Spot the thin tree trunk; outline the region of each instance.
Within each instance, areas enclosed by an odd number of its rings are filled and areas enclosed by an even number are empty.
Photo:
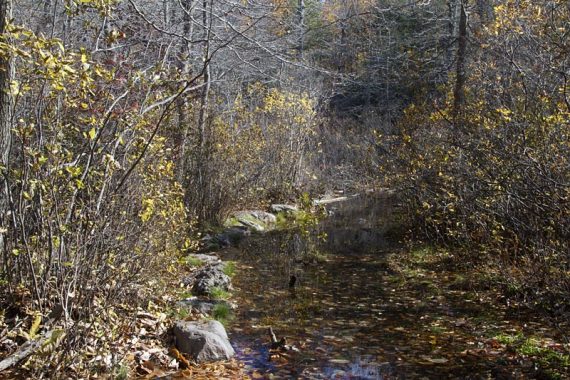
[[[189,126],[191,122],[189,116],[189,104],[187,96],[181,96],[177,103],[178,124],[175,133],[175,149],[177,156],[177,179],[181,184],[185,184],[187,155],[186,151]],[[186,39],[181,45],[179,53],[179,68],[183,77],[188,81],[192,73],[190,60],[192,47],[191,42],[193,35],[193,23],[192,18],[193,4],[193,0],[186,0],[182,3],[183,9],[183,34]]]
[[[456,68],[456,80],[454,94],[453,115],[456,119],[465,100],[464,91],[464,86],[466,78],[465,66],[466,58],[467,36],[467,17],[463,1],[460,1],[460,10],[458,28],[458,44]]]
[[[212,179],[209,175],[209,171],[207,145],[207,131],[206,131],[211,83],[210,58],[210,43],[212,27],[212,21],[211,16],[213,3],[210,0],[210,18],[208,15],[208,1],[204,0],[203,5],[202,22],[205,28],[204,33],[204,44],[203,53],[204,71],[203,80],[204,86],[201,93],[199,116],[198,117],[198,127],[199,139],[197,151],[199,155],[197,158],[197,171],[200,195],[199,199],[200,209],[199,222],[201,223],[205,221],[210,217],[207,215],[208,205],[211,200],[209,194],[210,182]]]
[[[447,44],[446,59],[446,68],[451,69],[453,62],[454,50],[455,40],[456,38],[455,27],[457,23],[457,19],[455,10],[457,6],[457,0],[448,0],[447,4],[448,10],[448,37],[449,39]]]
[[[169,0],[163,0],[163,10],[164,16],[163,14],[164,20],[163,18],[165,28],[168,29],[170,25],[170,16],[169,12],[170,8]]]
[[[305,47],[305,36],[304,38],[305,30],[305,0],[298,0],[298,6],[297,10],[298,16],[298,55],[299,59],[303,58]]]
[[[208,17],[207,8],[208,4],[207,0],[204,0],[203,5],[203,12],[202,21],[205,28],[205,33],[203,54],[204,70],[203,82],[205,85],[203,88],[201,95],[201,104],[198,123],[199,127],[199,146],[201,150],[206,146],[206,129],[207,111],[209,103],[209,96],[211,84],[210,71],[210,43],[212,24],[211,17]],[[213,10],[210,8],[210,15]]]
[[[9,159],[11,143],[11,127],[13,115],[13,100],[10,87],[14,72],[11,57],[7,56],[0,56],[0,251],[4,252],[5,237],[8,223],[6,219],[8,203],[8,193],[7,172],[9,165]],[[7,30],[7,23],[12,15],[12,0],[0,0],[0,34],[4,37]]]

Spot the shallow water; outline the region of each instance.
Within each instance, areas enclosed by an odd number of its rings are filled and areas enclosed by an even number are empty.
[[[248,371],[255,378],[358,379],[443,379],[448,378],[471,379],[495,378],[504,373],[510,374],[505,378],[528,378],[522,369],[513,369],[509,362],[502,368],[503,358],[468,354],[482,345],[479,341],[489,329],[518,331],[533,323],[509,317],[504,310],[485,304],[463,291],[446,290],[443,295],[426,282],[410,288],[402,287],[400,279],[386,264],[386,253],[396,252],[401,245],[387,237],[397,223],[394,200],[388,196],[368,196],[326,206],[330,216],[320,223],[317,233],[327,232],[327,239],[305,238],[293,231],[282,231],[249,237],[237,250],[229,251],[224,258],[237,261],[240,270],[234,281],[234,297],[240,306],[233,321],[229,325],[230,336],[239,359],[245,363]],[[298,348],[299,352],[289,352],[269,358],[269,325],[279,337],[287,337],[287,343]],[[295,288],[288,288],[291,275],[297,278]]]

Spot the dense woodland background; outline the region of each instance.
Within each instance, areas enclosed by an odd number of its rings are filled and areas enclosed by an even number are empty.
[[[101,311],[123,303],[144,301],[144,294],[162,286],[155,273],[171,269],[179,256],[196,245],[196,232],[219,224],[231,211],[270,201],[295,201],[304,191],[316,196],[332,189],[352,190],[382,186],[396,189],[406,205],[406,224],[415,239],[453,246],[467,265],[494,261],[502,270],[498,283],[512,296],[555,313],[563,310],[570,294],[569,122],[570,118],[570,3],[564,0],[246,0],[0,0],[0,174],[0,285],[7,314],[21,312],[47,314],[59,303],[70,331],[65,341],[70,350],[85,344],[81,333]],[[57,365],[63,368],[73,355],[63,357]]]

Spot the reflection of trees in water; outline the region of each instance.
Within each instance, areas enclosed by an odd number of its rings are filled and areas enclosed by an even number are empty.
[[[303,279],[306,266],[316,262],[315,257],[319,256],[321,251],[320,242],[317,236],[317,230],[303,233],[297,229],[273,231],[260,235],[254,235],[241,242],[239,248],[242,253],[242,258],[257,266],[263,261],[262,267],[269,268],[267,275],[278,278],[283,287],[287,287],[289,283],[291,276],[295,276],[299,279]]]
[[[394,219],[392,213],[394,201],[393,197],[385,196],[369,196],[356,197],[343,202],[332,205],[329,210],[332,215],[321,223],[319,227],[321,233],[326,233],[327,238],[320,248],[331,253],[364,252],[372,249],[385,248],[389,243],[386,238],[386,234],[394,225]]]
[[[258,267],[262,261],[265,268],[269,268],[265,274],[275,277],[287,288],[291,274],[303,281],[307,270],[307,266],[320,265],[326,258],[328,254],[334,254],[362,252],[384,248],[388,243],[385,238],[386,230],[390,228],[391,206],[393,202],[392,198],[373,196],[366,196],[335,204],[333,214],[312,228],[271,231],[261,234],[255,234],[248,237],[241,242],[239,246],[242,258]]]

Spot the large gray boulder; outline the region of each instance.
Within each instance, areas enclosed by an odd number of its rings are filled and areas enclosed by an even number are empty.
[[[227,334],[222,324],[217,321],[179,321],[175,323],[173,331],[175,339],[175,343],[178,350],[183,353],[188,354],[197,362],[208,362],[229,359],[234,356],[235,352],[229,341]]]
[[[209,234],[207,234],[207,235],[200,239],[199,242],[199,252],[209,252],[216,251],[224,247],[224,244],[216,239],[216,236],[213,236]]]
[[[231,289],[231,280],[223,271],[224,267],[224,263],[213,263],[205,266],[198,270],[198,271],[194,277],[194,282],[192,288],[192,293],[197,296],[206,295],[210,295],[213,288],[218,288],[227,291]]]

